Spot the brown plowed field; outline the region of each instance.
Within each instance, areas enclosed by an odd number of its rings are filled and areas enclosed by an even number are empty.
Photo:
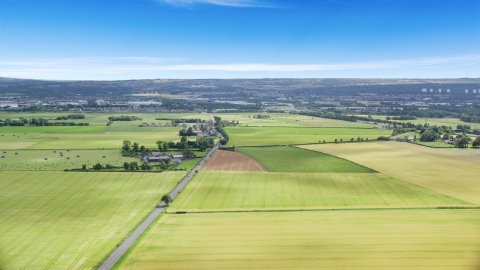
[[[258,162],[254,159],[243,154],[235,152],[222,150],[217,150],[213,155],[206,163],[202,168],[202,170],[211,171],[266,171],[266,169]]]

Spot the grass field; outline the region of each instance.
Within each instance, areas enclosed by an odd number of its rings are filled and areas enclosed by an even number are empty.
[[[389,136],[392,132],[388,130],[382,130],[370,128],[361,129],[357,128],[303,128],[281,127],[271,127],[267,128],[255,127],[227,127],[225,129],[231,139],[228,144],[240,147],[245,146],[281,145],[300,144],[316,143],[325,141],[326,142],[334,142],[336,138],[337,140],[350,141],[352,137],[356,141],[358,137],[365,139],[374,140],[380,136]]]
[[[437,148],[454,148],[455,146],[456,145],[450,144],[448,144],[442,141],[428,142],[424,142],[418,141],[413,143],[415,143],[415,144],[432,147]]]
[[[90,269],[104,257],[155,205],[164,193],[171,190],[183,176],[185,172],[168,172],[160,174],[122,173],[76,173],[54,172],[2,172],[2,180],[0,184],[0,251],[1,258],[0,269]]]
[[[261,113],[261,115],[267,115],[271,118],[255,118],[251,117],[256,113],[240,113],[238,114],[214,114],[219,116],[223,119],[233,121],[239,121],[240,126],[259,127],[339,127],[362,128],[372,128],[373,125],[371,125],[359,122],[350,122],[331,119],[322,118],[300,115],[295,115],[284,113]]]
[[[255,159],[263,165],[268,171],[275,172],[325,172],[354,173],[373,172],[370,169],[336,157],[320,153],[299,148],[286,146],[287,147],[269,147],[247,148],[236,148],[236,151],[247,155]]]
[[[181,194],[169,208],[168,212],[181,211],[208,211],[278,209],[307,209],[345,207],[410,207],[444,205],[461,205],[466,203],[458,199],[446,196],[434,191],[419,187],[392,177],[379,174],[368,174],[285,173],[251,172],[200,172],[182,192]]]
[[[475,270],[480,266],[480,210],[356,210],[354,211],[333,211],[281,213],[229,213],[176,215],[172,214],[163,215],[117,269],[332,269],[357,269],[368,270],[372,269]]]
[[[338,156],[368,167],[385,174],[459,198],[475,204],[480,204],[480,156],[470,155],[466,155],[456,152],[419,146],[414,144],[393,142],[376,142],[374,143],[344,144],[332,144],[301,146],[303,148],[322,152]],[[465,151],[476,151],[476,149],[465,149]]]
[[[175,132],[126,132],[90,133],[79,134],[71,133],[61,133],[51,134],[47,133],[41,134],[35,137],[39,142],[27,148],[32,149],[57,149],[61,148],[66,149],[118,149],[121,147],[124,140],[130,140],[132,143],[137,142],[141,145],[143,145],[148,148],[157,148],[155,142],[159,140],[168,141],[179,139],[178,130]]]
[[[134,161],[139,162],[139,158],[131,158],[120,156],[120,150],[72,150],[69,152],[65,149],[57,149],[55,154],[52,150],[7,150],[6,153],[1,152],[1,155],[5,157],[0,159],[0,170],[12,171],[16,170],[33,171],[37,170],[40,171],[62,171],[66,169],[74,169],[81,168],[83,164],[87,164],[87,168],[91,168],[95,163],[108,164],[115,166],[123,166],[123,162],[130,162]],[[61,151],[64,156],[59,156]],[[76,156],[80,154],[80,158]],[[70,156],[70,160],[66,158]]]

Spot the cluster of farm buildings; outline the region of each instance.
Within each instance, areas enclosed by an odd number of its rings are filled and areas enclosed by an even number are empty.
[[[142,161],[150,163],[157,163],[161,161],[167,161],[176,164],[180,164],[181,162],[186,160],[186,158],[181,154],[169,154],[158,152],[151,152],[151,154],[149,155],[143,155],[142,157]]]

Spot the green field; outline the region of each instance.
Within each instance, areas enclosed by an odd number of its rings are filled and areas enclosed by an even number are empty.
[[[349,207],[411,207],[445,205],[463,205],[465,202],[425,188],[421,188],[400,180],[380,174],[296,173],[240,172],[200,172],[182,192],[168,210],[169,212],[180,211],[208,211],[278,209],[307,209]]]
[[[296,212],[282,213],[241,213],[191,214],[183,215],[167,214],[162,217],[122,262],[118,269],[330,269],[360,269],[364,270],[377,269],[418,269],[453,270],[478,269],[480,249],[480,210],[357,210],[353,211]]]
[[[424,142],[418,141],[413,143],[415,144],[432,147],[437,148],[453,148],[456,146],[453,144],[448,144],[442,141],[428,142]]]
[[[101,133],[86,133],[82,134],[68,133],[47,133],[41,134],[35,137],[39,142],[27,148],[30,149],[56,149],[60,148],[67,149],[118,149],[121,147],[124,140],[129,140],[133,143],[136,142],[148,148],[157,148],[155,142],[160,140],[165,141],[173,141],[179,138],[178,130],[175,132],[159,132],[155,133],[151,132],[123,132]]]
[[[263,165],[268,171],[275,172],[325,172],[354,173],[373,172],[370,169],[339,158],[321,153],[293,147],[285,146],[287,147],[269,147],[247,148],[236,148],[236,151],[247,155],[255,159]]]
[[[76,169],[81,168],[83,164],[86,164],[88,168],[91,168],[95,163],[108,164],[115,166],[123,166],[123,162],[131,162],[133,161],[140,162],[139,158],[134,158],[124,157],[120,155],[119,150],[72,150],[69,152],[65,149],[57,149],[55,154],[52,150],[6,150],[6,153],[0,152],[4,158],[0,158],[0,170],[12,171],[16,170],[31,171],[39,170],[40,171],[62,171],[66,169]],[[59,156],[61,151],[64,156]],[[80,158],[76,156],[80,154]],[[70,160],[66,158],[70,156]]]
[[[224,113],[220,114],[216,114],[225,120],[238,121],[243,128],[247,126],[252,127],[334,127],[365,128],[372,128],[373,125],[371,125],[359,122],[350,122],[331,119],[322,118],[300,115],[281,113],[261,113],[261,115],[268,115],[270,118],[254,118],[253,116],[259,113],[246,113],[230,114]]]
[[[227,127],[225,129],[230,138],[229,145],[238,146],[238,147],[245,146],[284,145],[305,144],[323,142],[334,142],[336,138],[338,140],[349,141],[353,138],[355,141],[359,137],[365,139],[374,140],[380,136],[389,136],[392,131],[369,128],[304,128],[282,127]]]
[[[164,193],[171,190],[184,175],[184,172],[167,172],[159,174],[121,173],[76,173],[54,172],[2,172],[2,180],[0,184],[0,250],[0,269],[91,269],[154,207]]]

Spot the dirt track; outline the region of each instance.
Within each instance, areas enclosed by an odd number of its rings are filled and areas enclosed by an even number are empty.
[[[202,168],[202,170],[209,171],[266,171],[266,169],[258,162],[254,159],[243,154],[230,151],[220,150],[215,152]]]

